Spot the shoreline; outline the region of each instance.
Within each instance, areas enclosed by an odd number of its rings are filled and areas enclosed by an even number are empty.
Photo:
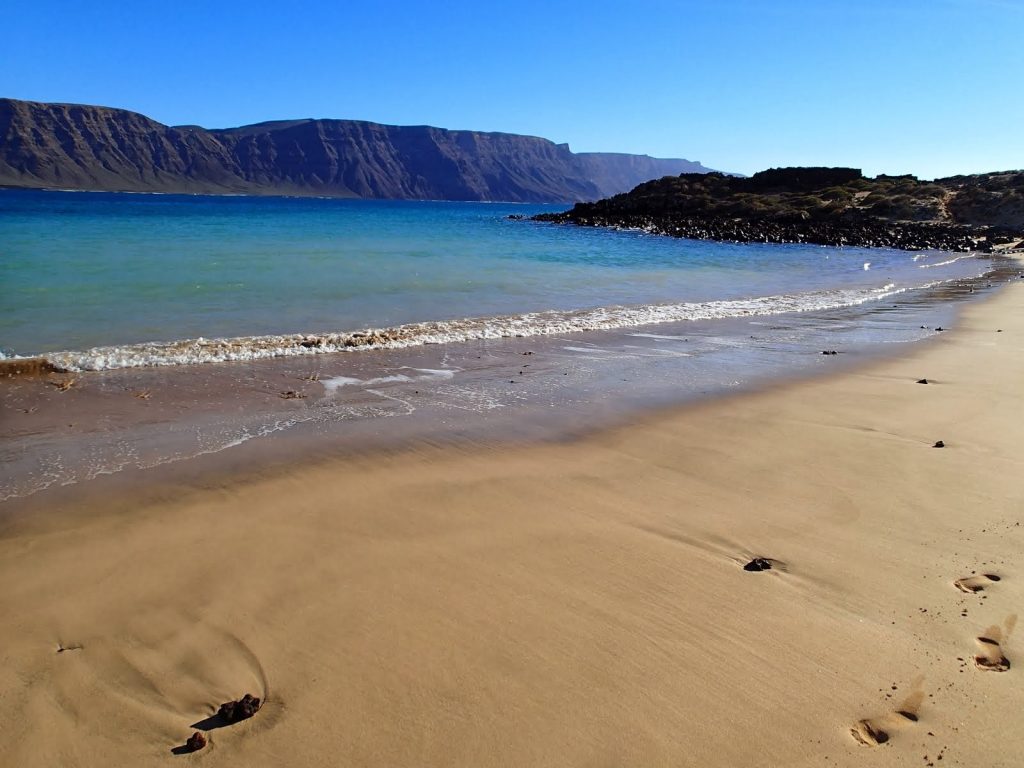
[[[785,313],[762,318],[740,317],[534,338],[510,338],[333,355],[232,362],[210,365],[153,367],[72,374],[53,372],[0,377],[0,394],[8,419],[5,445],[0,453],[0,510],[38,493],[41,508],[54,496],[87,494],[95,483],[120,493],[135,485],[190,483],[194,475],[229,475],[242,468],[292,461],[318,461],[320,455],[355,456],[400,450],[403,445],[475,442],[491,446],[571,440],[673,407],[809,378],[904,353],[903,347],[936,335],[932,328],[949,327],[964,304],[979,300],[1019,275],[1016,262],[1004,259],[982,277],[949,282],[925,291],[912,291],[890,304],[880,301],[833,311]]]
[[[344,765],[877,765],[1010,766],[1023,741],[1014,724],[1024,696],[1016,681],[1022,648],[1015,626],[1024,584],[1015,569],[1023,550],[1019,386],[1024,377],[1024,286],[1015,280],[985,300],[963,307],[953,331],[900,355],[836,373],[631,418],[631,424],[564,442],[494,447],[476,442],[321,461],[228,479],[209,487],[165,487],[146,501],[67,493],[45,516],[7,518],[0,534],[1,611],[17,619],[0,628],[4,659],[0,713],[13,734],[0,745],[0,764],[161,764],[220,703],[249,692],[267,701],[252,720],[206,733],[212,744],[198,756],[209,764],[310,765],[326,758]],[[996,653],[1013,663],[1006,672],[981,669],[973,658],[995,663]],[[742,566],[757,556],[774,561],[768,572],[747,573]]]
[[[0,357],[0,376],[51,373],[68,373],[242,362],[291,357],[311,357],[358,351],[377,351],[505,339],[536,339],[605,331],[617,332],[704,321],[731,321],[841,311],[874,306],[907,294],[922,294],[951,285],[1007,278],[1009,262],[1004,258],[981,275],[950,278],[921,285],[897,287],[891,283],[880,287],[819,290],[794,294],[633,305],[598,306],[564,310],[538,310],[512,314],[412,322],[390,327],[370,327],[353,330],[279,333],[261,335],[204,337],[98,345],[79,350],[57,350],[22,356]],[[969,258],[993,261],[993,256],[972,253],[953,257],[950,262]]]

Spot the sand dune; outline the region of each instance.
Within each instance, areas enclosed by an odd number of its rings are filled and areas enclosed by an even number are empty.
[[[308,465],[203,487],[156,488],[125,495],[56,502],[47,513],[9,520],[0,539],[0,766],[211,765],[330,766],[1014,766],[1023,750],[1017,613],[1024,597],[1024,482],[1024,284],[1023,280],[967,311],[951,334],[859,371],[652,416],[641,423],[568,444],[502,448],[413,447],[406,452]],[[224,728],[213,718],[219,704],[248,692],[266,701],[255,717]],[[171,753],[197,729],[208,728],[208,747],[187,757]],[[768,570],[744,570],[758,556],[772,561]]]

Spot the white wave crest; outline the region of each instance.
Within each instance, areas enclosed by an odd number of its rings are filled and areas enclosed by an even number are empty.
[[[925,269],[937,267],[947,266],[962,260],[965,259],[977,258],[976,254],[964,254],[940,262],[920,264],[916,266],[921,269]]]
[[[391,349],[485,339],[540,336],[697,320],[827,310],[858,305],[911,290],[888,283],[878,288],[837,290],[715,301],[603,307],[569,311],[552,310],[515,315],[407,324],[393,328],[352,331],[187,340],[98,347],[82,351],[67,351],[45,354],[46,360],[66,371],[103,370],[149,366],[181,365],[321,354],[370,349]],[[941,281],[913,288],[929,288]]]

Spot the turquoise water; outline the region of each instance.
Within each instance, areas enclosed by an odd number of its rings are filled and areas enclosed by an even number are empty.
[[[507,216],[561,208],[502,204],[70,193],[0,190],[0,348],[6,356],[108,348],[104,354],[73,358],[81,367],[109,367],[302,353],[312,348],[282,334],[341,334],[367,328],[396,328],[413,323],[436,323],[384,339],[385,344],[401,345],[499,335],[525,335],[683,320],[849,306],[943,281],[982,274],[988,262],[942,254],[809,246],[746,245],[685,241],[647,235],[507,220]],[[154,346],[143,343],[239,337],[228,352]],[[324,340],[324,352],[351,343],[349,335]]]
[[[619,420],[636,410],[752,387],[775,378],[837,370],[873,350],[934,335],[933,327],[950,324],[953,302],[988,283],[959,279],[999,273],[990,259],[938,253],[699,242],[622,232],[508,220],[546,208],[515,205],[0,191],[0,348],[3,356],[42,354],[65,371],[91,371],[81,376],[2,378],[6,438],[0,442],[0,502],[129,470],[146,470],[237,451],[243,464],[256,456],[405,445],[412,441],[556,438]],[[320,354],[371,348],[374,354]],[[241,365],[182,365],[241,360]],[[50,384],[74,383],[64,395]]]

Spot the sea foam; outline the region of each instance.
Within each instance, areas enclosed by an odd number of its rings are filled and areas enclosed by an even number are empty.
[[[927,289],[943,281],[899,288],[892,282],[873,288],[843,289],[726,300],[602,307],[567,311],[553,310],[512,315],[405,324],[391,328],[206,339],[202,337],[188,340],[95,347],[87,350],[46,353],[45,358],[54,366],[67,371],[95,371],[148,366],[184,365],[236,361],[378,349],[394,349],[430,344],[441,344],[474,340],[555,335],[686,321],[838,309],[879,300],[914,289]]]

